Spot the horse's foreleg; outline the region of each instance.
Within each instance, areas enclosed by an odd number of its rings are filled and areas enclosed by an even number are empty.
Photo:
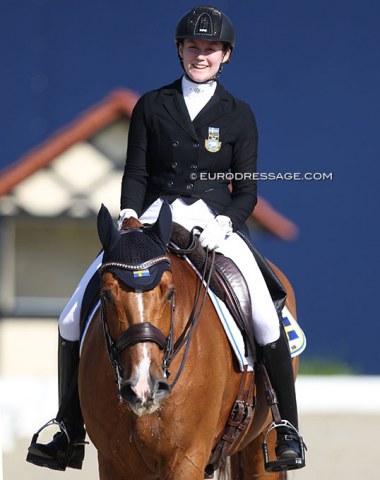
[[[198,457],[190,455],[185,455],[178,460],[167,465],[161,465],[159,476],[160,480],[204,480],[204,461],[200,461]],[[157,474],[150,473],[139,470],[131,470],[129,475],[124,469],[122,473],[115,463],[115,459],[112,460],[102,457],[99,453],[98,457],[99,465],[99,480],[152,480],[157,478]]]
[[[115,460],[112,461],[102,455],[98,452],[99,476],[99,480],[131,480],[134,478],[131,476],[126,476],[117,468],[115,464]]]
[[[286,480],[286,474],[266,472],[264,466],[264,458],[262,450],[262,445],[265,434],[261,434],[243,449],[231,458],[231,480]],[[268,434],[267,444],[270,458],[274,455],[275,439],[275,435]]]
[[[175,456],[172,462],[161,469],[160,480],[204,480],[204,470],[207,460],[206,455],[201,456],[199,450],[196,452],[189,452]]]

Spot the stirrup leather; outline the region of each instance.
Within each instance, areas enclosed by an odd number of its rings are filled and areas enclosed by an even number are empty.
[[[272,422],[267,431],[265,435],[264,440],[262,445],[264,457],[265,470],[269,472],[275,472],[299,469],[305,467],[305,450],[307,448],[303,440],[298,431],[289,421],[285,420],[281,420],[280,422]],[[267,437],[270,431],[283,427],[286,427],[290,429],[295,433],[300,449],[301,455],[297,458],[293,458],[278,460],[269,460],[269,454],[267,444]]]

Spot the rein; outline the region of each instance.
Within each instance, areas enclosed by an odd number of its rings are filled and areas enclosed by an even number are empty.
[[[200,284],[197,288],[194,305],[187,322],[183,330],[174,343],[175,315],[175,293],[173,288],[170,293],[171,308],[170,319],[170,329],[168,338],[150,322],[144,322],[132,325],[122,333],[116,341],[112,338],[107,320],[105,301],[104,295],[101,296],[101,317],[107,349],[120,395],[123,379],[123,373],[124,369],[120,361],[119,356],[122,351],[132,345],[147,342],[153,342],[164,352],[163,363],[162,367],[166,377],[170,376],[169,368],[173,360],[184,346],[185,347],[181,362],[175,377],[170,385],[170,389],[174,388],[183,370],[186,361],[194,331],[198,323],[206,301],[210,282],[214,266],[215,252],[212,251],[210,260],[207,251]],[[109,262],[102,265],[99,271],[103,273],[108,266],[128,270],[139,270],[163,261],[169,261],[168,256],[161,256],[152,259],[140,265],[132,265]],[[171,247],[170,251],[174,254],[182,256],[192,252],[195,247],[195,233],[192,232],[193,239],[188,249],[175,249]]]
[[[183,370],[188,353],[192,338],[193,333],[198,323],[206,301],[210,282],[214,266],[215,255],[215,251],[212,251],[211,262],[206,280],[206,274],[208,267],[209,260],[207,254],[202,274],[202,278],[196,293],[196,297],[193,308],[185,327],[175,344],[173,348],[172,353],[167,355],[166,361],[164,360],[164,368],[170,376],[168,369],[172,361],[182,347],[186,344],[184,354],[179,368],[175,378],[170,386],[172,389],[177,382]],[[203,291],[203,295],[201,300],[202,289]],[[199,308],[198,306],[200,301],[201,301]]]

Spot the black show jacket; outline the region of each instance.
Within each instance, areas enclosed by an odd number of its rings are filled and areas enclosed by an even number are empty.
[[[129,132],[127,156],[122,183],[121,208],[133,208],[139,215],[159,197],[166,197],[170,202],[179,197],[191,204],[201,198],[216,214],[230,216],[235,231],[243,224],[251,213],[257,201],[256,182],[252,174],[256,171],[257,149],[257,130],[253,113],[247,104],[233,97],[219,83],[213,96],[192,122],[183,97],[180,78],[172,84],[147,93],[140,98],[133,111]],[[221,145],[218,151],[211,152],[206,149],[205,142],[209,137],[209,127],[218,128]],[[227,186],[232,175],[236,177],[232,179],[232,194]]]

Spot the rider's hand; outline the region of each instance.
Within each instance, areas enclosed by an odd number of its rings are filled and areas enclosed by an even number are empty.
[[[118,229],[121,230],[124,219],[132,217],[138,219],[138,216],[135,210],[131,209],[124,209],[120,211],[119,217],[117,222],[118,226]]]
[[[225,238],[233,231],[231,219],[227,216],[219,215],[217,217],[208,224],[207,224],[199,238],[202,247],[207,248],[210,250],[213,250],[219,247]]]

